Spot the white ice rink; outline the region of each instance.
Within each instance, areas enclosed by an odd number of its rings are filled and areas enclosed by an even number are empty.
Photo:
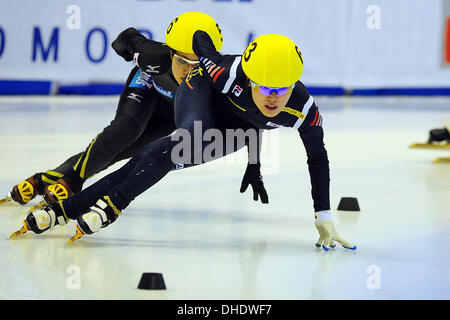
[[[339,98],[315,97],[324,118],[325,142],[329,154],[331,173],[331,203],[335,225],[341,235],[358,246],[355,253],[338,246],[327,253],[313,246],[318,237],[314,222],[309,176],[303,144],[294,130],[282,129],[265,138],[263,154],[264,180],[270,203],[265,205],[253,201],[250,189],[244,194],[238,193],[245,166],[246,151],[240,152],[238,157],[172,173],[133,202],[114,224],[65,248],[65,241],[74,234],[74,224],[40,235],[29,233],[9,241],[8,235],[19,228],[29,206],[39,203],[37,198],[25,207],[13,204],[0,205],[0,299],[330,299],[450,299],[450,163],[433,163],[433,158],[450,156],[448,151],[407,149],[411,142],[425,142],[429,130],[450,124],[450,98]],[[113,119],[118,97],[95,98],[38,98],[5,97],[0,99],[0,195],[6,195],[15,184],[37,172],[54,168],[68,157],[83,150],[97,133]],[[142,272],[163,273],[167,290],[151,291],[136,289]],[[357,197],[362,212],[336,212],[340,197]],[[121,162],[88,181],[86,186],[126,162]]]

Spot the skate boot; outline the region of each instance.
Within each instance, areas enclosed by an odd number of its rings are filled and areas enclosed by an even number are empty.
[[[44,188],[43,195],[45,201],[49,204],[55,203],[55,202],[66,199],[70,196],[74,194],[74,192],[72,192],[72,188],[69,186],[68,182],[64,181],[66,180],[62,178],[58,179],[56,184],[50,185]]]
[[[27,232],[31,231],[37,234],[40,234],[51,229],[57,225],[65,225],[69,219],[65,214],[61,201],[55,203],[41,208],[29,213],[23,223],[24,226],[19,230],[10,235],[10,239]]]
[[[77,192],[81,191],[83,182],[84,182],[81,178],[71,175],[70,173],[63,176],[63,175],[57,172],[53,171],[47,171],[42,177],[44,181],[50,181],[50,179],[44,180],[49,173],[53,175],[57,174],[62,177],[55,180],[57,181],[52,181],[53,183],[44,187],[42,194],[44,201],[42,201],[37,205],[29,209],[29,213],[37,209],[44,207],[45,205],[54,203],[58,201],[64,200]]]
[[[429,133],[429,138],[427,143],[432,144],[445,142],[448,144],[450,141],[450,136],[449,131],[447,127],[443,127],[445,128],[439,128],[430,130]]]
[[[81,191],[84,179],[80,178],[79,175],[72,170],[62,175],[52,184],[44,188],[43,192],[43,196],[45,201],[50,204],[58,201],[66,199],[70,196]],[[52,173],[56,173],[55,171],[51,171]]]
[[[0,203],[2,203],[10,201],[14,201],[18,203],[23,205],[35,198],[38,194],[42,194],[44,188],[44,184],[41,179],[42,173],[38,173],[34,175],[14,186],[12,190],[6,198],[0,200]]]
[[[62,179],[58,179],[56,184],[49,185],[44,188],[42,194],[44,201],[39,202],[37,205],[31,207],[27,212],[30,213],[36,210],[44,207],[49,204],[52,204],[58,201],[66,199],[73,194],[72,190],[65,180],[61,178]]]
[[[37,173],[13,187],[13,188],[6,198],[0,200],[0,204],[4,202],[14,201],[22,205],[26,204],[38,195],[48,194],[47,198],[51,200],[46,202],[51,203],[55,202],[55,197],[58,201],[60,198],[54,195],[64,193],[61,189],[65,188],[65,193],[73,192],[67,186],[60,182],[60,181],[64,174],[51,170],[47,170],[49,171]],[[29,212],[33,211],[44,206],[45,202],[41,202],[40,204],[31,208]],[[62,185],[62,187],[52,187],[51,191],[47,191],[49,187],[57,183]]]
[[[414,143],[410,144],[410,148],[428,149],[443,150],[450,150],[450,126],[445,126],[447,127],[433,129],[429,131],[429,137],[426,143]],[[450,158],[438,158],[433,162],[448,162]]]
[[[94,206],[90,207],[90,211],[87,213],[79,215],[77,219],[76,234],[72,238],[68,240],[67,245],[69,245],[86,234],[92,234],[99,231],[102,228],[106,227],[115,221],[121,213],[121,211],[117,209],[108,196],[104,196],[104,197],[98,200]]]

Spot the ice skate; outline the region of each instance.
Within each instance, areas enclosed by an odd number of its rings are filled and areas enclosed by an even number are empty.
[[[29,209],[27,212],[27,214],[28,214],[38,209],[40,209],[46,206],[47,205],[49,204],[44,201],[39,202],[38,204],[31,207]]]
[[[76,227],[76,234],[68,240],[65,246],[66,246],[66,247],[70,245],[75,241],[77,240],[83,236],[84,236],[84,234],[80,229],[78,225]]]
[[[44,188],[42,193],[44,200],[33,206],[28,210],[27,214],[28,214],[38,209],[45,207],[47,205],[55,203],[56,201],[60,201],[66,199],[73,194],[72,190],[65,180],[59,179],[56,184],[50,185]],[[10,201],[6,200],[2,202]]]
[[[49,204],[56,203],[54,202],[64,200],[66,199],[70,196],[74,194],[72,191],[72,189],[69,184],[66,180],[61,178],[62,179],[58,179],[56,184],[53,184],[48,186],[44,188],[43,193],[44,200]]]
[[[449,126],[442,128],[434,129],[430,130],[429,135],[428,141],[425,143],[414,143],[409,146],[411,148],[429,149],[438,150],[450,150],[450,141]],[[434,163],[446,163],[450,162],[450,157],[440,157],[433,160]]]
[[[0,200],[0,204],[5,202],[14,201],[22,205],[26,204],[38,195],[42,195],[45,201],[40,203],[37,205],[30,208],[29,212],[33,211],[42,207],[47,204],[51,204],[57,201],[66,199],[74,193],[73,189],[66,179],[62,178],[62,174],[50,170],[43,173],[38,173],[14,186],[11,192],[4,198]]]
[[[440,157],[435,159],[432,161],[435,163],[446,163],[450,162],[450,157]]]
[[[0,204],[8,202],[12,200],[11,195],[11,193],[7,193],[9,194],[4,198],[0,199]]]
[[[65,225],[69,219],[65,216],[63,208],[61,203],[58,202],[51,205],[46,206],[29,213],[28,214],[25,220],[23,220],[23,227],[10,235],[10,239],[14,238],[29,231],[31,231],[37,234],[40,234],[47,231],[51,229],[57,225]]]
[[[446,150],[450,150],[450,140],[449,127],[445,127],[443,128],[439,128],[430,130],[429,135],[427,142],[423,143],[414,143],[409,146],[411,148],[435,149]]]
[[[5,203],[10,201],[14,201],[22,205],[26,204],[33,199],[39,194],[41,194],[44,187],[41,177],[42,173],[38,173],[34,175],[14,186],[11,192],[4,198],[0,200],[0,204]]]
[[[447,141],[447,143],[430,143],[426,142],[428,143],[413,143],[408,147],[413,148],[427,149],[442,150],[450,150],[450,145]]]
[[[77,218],[76,234],[71,238],[67,242],[66,246],[68,246],[86,234],[92,234],[97,232],[101,229],[109,225],[114,222],[121,213],[114,205],[111,201],[107,195],[101,199],[98,200],[94,206],[90,207],[90,211],[88,213],[82,214]]]
[[[47,205],[55,203],[57,201],[65,200],[66,199],[73,194],[71,189],[67,182],[63,179],[59,179],[56,184],[50,185],[44,188],[43,195],[44,201],[42,201],[38,204],[30,208],[27,213],[30,213],[36,210],[44,207]]]

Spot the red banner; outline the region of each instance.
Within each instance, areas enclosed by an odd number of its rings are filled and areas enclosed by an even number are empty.
[[[445,64],[450,64],[450,17],[448,17],[446,18],[445,29],[445,36],[444,41],[445,41],[444,45],[445,51],[444,56],[445,54]]]

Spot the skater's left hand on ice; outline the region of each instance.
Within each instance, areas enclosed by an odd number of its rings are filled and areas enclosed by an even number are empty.
[[[316,243],[316,247],[320,248],[321,246],[327,252],[330,248],[335,248],[335,241],[339,242],[344,248],[352,250],[356,250],[356,246],[350,243],[340,236],[335,229],[335,227],[331,217],[331,211],[327,210],[328,211],[320,211],[315,213],[315,226],[319,233],[319,238]]]
[[[241,185],[240,192],[243,193],[248,189],[249,183],[252,187],[253,191],[253,199],[258,202],[258,195],[260,198],[262,203],[268,203],[268,196],[264,186],[263,180],[260,171],[260,163],[254,164],[249,163],[245,172]]]

